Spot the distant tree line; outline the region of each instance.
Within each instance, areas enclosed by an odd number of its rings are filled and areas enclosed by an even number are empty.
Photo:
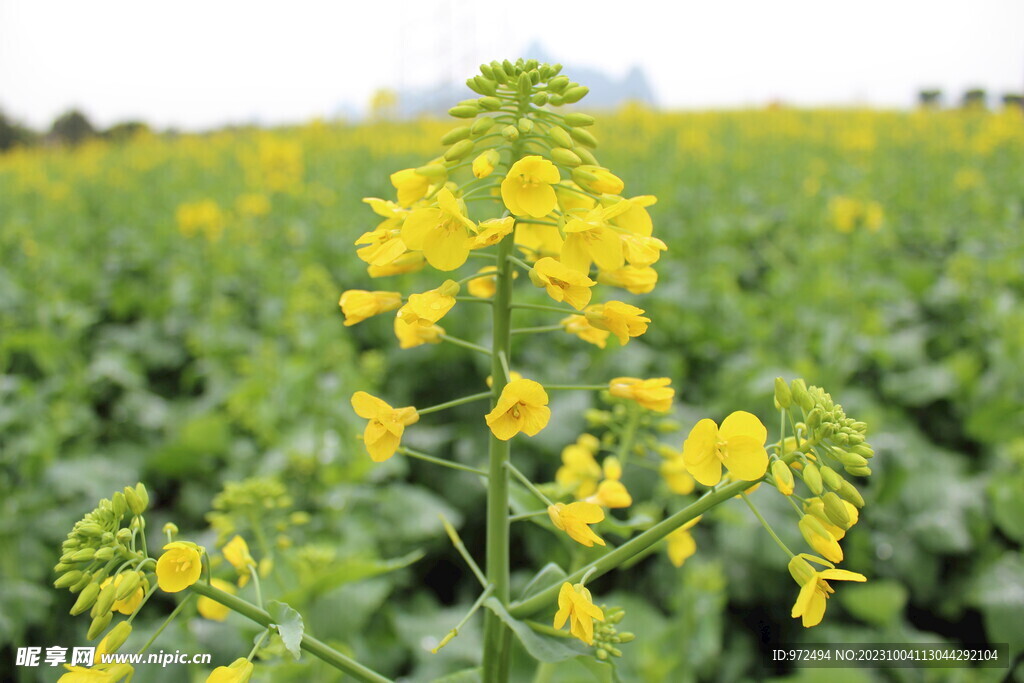
[[[964,91],[959,100],[959,107],[966,109],[983,109],[988,107],[989,96],[986,90],[975,86]],[[939,89],[921,89],[918,94],[918,102],[920,106],[928,108],[940,108],[943,103],[943,92]],[[1024,96],[1016,93],[1004,93],[1001,98],[1003,107],[1014,107],[1021,108],[1024,103]]]
[[[43,133],[34,130],[13,119],[0,108],[0,152],[19,146],[30,146],[44,144],[52,144],[70,146],[76,146],[90,139],[97,138],[119,141],[129,138],[139,132],[150,129],[144,122],[132,121],[118,123],[106,129],[97,129],[84,113],[76,109],[70,110],[56,118],[47,132]]]

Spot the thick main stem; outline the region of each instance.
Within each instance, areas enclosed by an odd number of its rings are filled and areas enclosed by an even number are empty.
[[[510,453],[510,443],[499,439],[492,434],[490,438],[487,508],[486,567],[487,580],[493,587],[493,595],[503,604],[509,603],[509,473],[506,467]],[[510,255],[514,244],[514,233],[505,237],[498,247],[496,290],[493,303],[493,336],[492,349],[493,407],[507,382],[503,360],[510,355],[510,343],[511,291],[512,283]],[[509,647],[511,631],[489,610],[485,618],[483,665],[483,681],[499,683],[507,680]]]

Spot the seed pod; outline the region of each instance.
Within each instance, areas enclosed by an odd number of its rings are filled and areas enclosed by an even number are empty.
[[[451,130],[442,137],[440,141],[442,145],[447,146],[466,138],[470,136],[471,132],[470,126],[461,126]]]
[[[822,465],[819,469],[822,479],[826,486],[833,490],[837,490],[840,487],[843,480],[841,476],[828,466]]]
[[[551,156],[552,160],[561,165],[573,168],[582,164],[582,161],[580,157],[572,151],[563,147],[556,147],[551,150]]]
[[[449,115],[458,118],[472,118],[481,112],[478,105],[458,105],[448,110]]]
[[[552,126],[548,133],[551,139],[559,146],[571,149],[574,147],[574,142],[570,134],[563,128],[559,126]]]
[[[474,142],[470,140],[460,140],[446,151],[443,158],[447,161],[457,161],[463,158],[473,151],[474,146]]]
[[[844,529],[848,529],[852,524],[847,511],[843,502],[836,493],[829,491],[822,496],[825,512],[830,522]]]
[[[101,635],[109,625],[112,619],[112,612],[107,612],[94,618],[87,633],[87,640],[93,640]]]
[[[775,394],[775,400],[781,409],[788,409],[792,403],[792,394],[788,384],[780,377],[776,377],[774,382]]]
[[[552,78],[548,81],[547,86],[548,91],[555,93],[561,93],[565,90],[569,83],[568,77],[564,76],[559,76]]]
[[[71,616],[76,616],[91,608],[95,602],[100,591],[99,582],[92,582],[82,590],[70,611]]]
[[[589,93],[589,87],[576,85],[578,86],[568,88],[563,94],[563,98],[566,103],[576,103]]]
[[[803,474],[804,482],[815,495],[820,495],[823,489],[822,484],[822,479],[815,463],[807,462],[803,470]]]
[[[573,127],[590,126],[594,124],[596,120],[593,116],[579,112],[571,112],[565,115],[565,121],[568,125]]]
[[[844,480],[837,493],[840,497],[856,506],[856,507],[861,508],[864,506],[865,502],[858,490],[849,482]]]
[[[571,136],[578,142],[591,148],[596,148],[598,144],[597,140],[587,129],[574,127],[570,129]]]

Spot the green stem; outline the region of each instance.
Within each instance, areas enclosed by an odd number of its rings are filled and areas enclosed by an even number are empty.
[[[250,563],[248,566],[250,573],[253,582],[257,600],[257,604],[262,607],[264,605],[262,597],[262,593],[256,566]]]
[[[619,461],[624,466],[627,462],[630,450],[633,446],[641,415],[640,410],[634,405],[629,407],[630,413],[619,444],[619,447],[616,454]],[[608,388],[606,386],[601,388]]]
[[[513,515],[508,518],[510,522],[522,521],[528,519],[548,515],[548,511],[545,509],[530,512]]]
[[[577,570],[564,579],[559,580],[526,600],[512,604],[508,609],[511,615],[520,619],[554,603],[562,584],[566,581],[576,583],[589,571],[593,570],[592,578],[596,578],[616,568],[630,558],[665,538],[668,534],[717,505],[756,485],[759,482],[737,481],[723,486],[717,490],[706,494],[692,504],[670,516],[589,564]]]
[[[476,401],[492,397],[492,392],[488,391],[470,395],[461,398],[438,404],[421,409],[417,409],[418,415],[423,415],[443,410]]]
[[[744,492],[740,495],[746,503],[765,529],[773,539],[791,559],[794,555],[784,543],[777,535]]]
[[[539,326],[519,328],[514,328],[509,332],[513,335],[550,332],[564,330],[563,326],[559,325],[550,325],[546,326]]]
[[[314,656],[361,681],[372,683],[393,683],[391,680],[355,661],[306,633],[302,636],[301,647]],[[274,622],[270,614],[245,600],[209,585],[198,582],[190,587],[193,592],[211,599],[265,627],[270,627]]]
[[[482,278],[493,277],[494,275],[493,271],[486,272],[480,273],[474,273],[456,281],[459,286],[469,281]]]
[[[141,655],[146,651],[166,628],[178,615],[182,610],[191,600],[194,595],[190,594],[182,600],[143,646],[136,653]]]
[[[506,462],[506,466],[513,476],[517,479],[537,498],[547,506],[553,505],[553,502],[546,496],[524,475],[510,462]]]
[[[457,625],[450,630],[449,632],[436,647],[431,650],[435,654],[453,638],[457,636],[460,630],[479,609],[482,605],[484,601],[493,592],[493,585],[488,585]]]
[[[484,347],[472,343],[446,334],[440,334],[439,338],[444,341],[452,344],[458,346],[484,354],[490,355],[490,351]]]
[[[273,630],[273,629],[269,627],[265,629],[247,657],[247,660],[251,662],[253,658],[263,643]]]
[[[509,255],[508,258],[512,263],[518,266],[528,272],[532,270],[531,266],[520,259],[516,257]]]
[[[434,464],[454,469],[479,475],[479,476],[488,477],[488,472],[481,469],[475,468],[439,458],[405,447],[398,447],[397,452],[410,457]]]
[[[577,315],[580,313],[576,309],[534,304],[512,304],[510,308],[517,309],[523,309],[544,311],[572,315]]]
[[[439,514],[444,527],[453,545],[470,568],[480,583],[482,587],[490,587],[483,573],[476,562],[469,553],[457,531],[451,523],[445,518],[443,514]]]

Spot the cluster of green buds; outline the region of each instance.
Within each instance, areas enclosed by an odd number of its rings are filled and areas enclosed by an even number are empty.
[[[261,528],[272,529],[278,532],[285,532],[290,525],[308,522],[308,516],[303,513],[290,513],[294,501],[281,481],[273,477],[252,477],[238,482],[227,482],[221,492],[216,495],[212,502],[213,511],[207,513],[206,519],[218,534],[217,545],[223,545],[230,537],[247,529],[257,520]]]
[[[67,589],[78,596],[69,613],[73,616],[89,611],[92,620],[87,636],[90,641],[100,636],[111,623],[115,611],[129,616],[136,612],[151,589],[150,575],[145,570],[152,569],[153,561],[148,558],[144,537],[145,523],[142,514],[148,506],[148,494],[144,485],[140,483],[133,487],[127,486],[109,499],[102,499],[98,506],[77,522],[62,545],[62,555],[54,570],[58,577],[53,584],[57,589]],[[130,622],[123,622],[109,635],[105,644],[110,652],[124,642],[131,630]]]
[[[595,654],[598,660],[606,661],[611,657],[621,657],[623,652],[616,646],[630,642],[635,639],[635,634],[628,632],[618,632],[617,626],[625,616],[625,610],[619,606],[610,608],[602,604],[601,608],[605,616],[604,621],[595,624],[593,638],[594,642]]]

